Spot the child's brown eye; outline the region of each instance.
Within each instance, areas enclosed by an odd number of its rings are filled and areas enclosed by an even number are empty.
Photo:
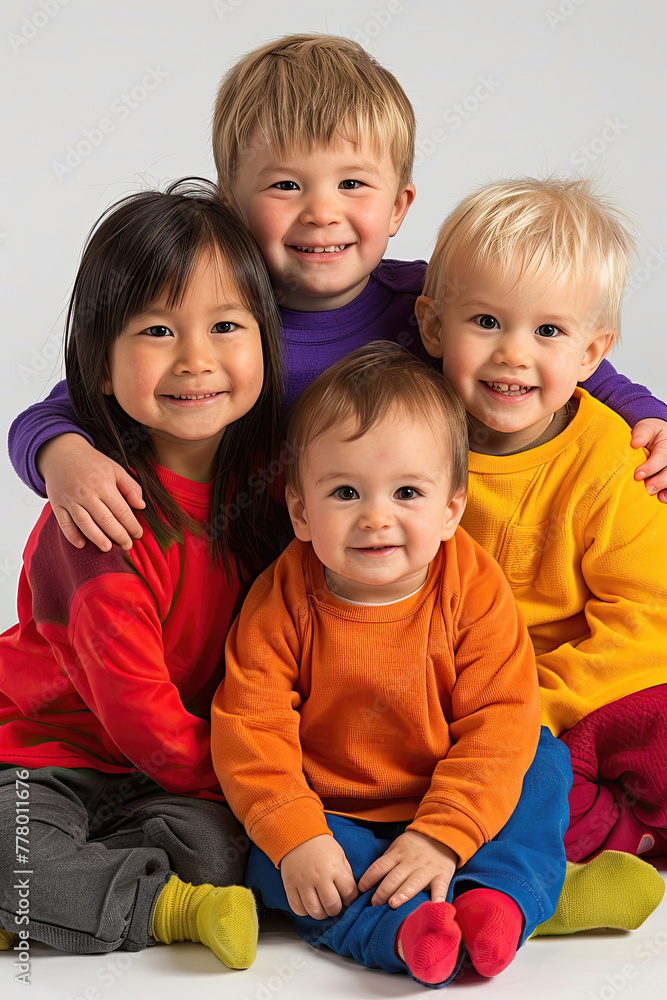
[[[157,325],[146,328],[143,332],[152,337],[158,338],[162,338],[167,336],[171,333],[170,329],[165,326],[160,325]]]
[[[497,321],[492,315],[484,314],[477,317],[477,321],[478,325],[484,329],[490,330],[495,329],[498,325]]]
[[[352,190],[356,189],[361,186],[361,182],[353,179],[347,179],[341,182],[340,187],[345,190]]]
[[[342,500],[352,500],[358,497],[357,491],[353,488],[348,486],[343,486],[334,491],[334,496],[335,496]]]
[[[416,498],[418,496],[418,492],[414,487],[407,487],[400,488],[396,493],[397,497],[402,500],[408,500]]]
[[[555,337],[560,333],[559,328],[554,325],[550,324],[544,324],[539,326],[536,331],[539,336],[550,339]]]

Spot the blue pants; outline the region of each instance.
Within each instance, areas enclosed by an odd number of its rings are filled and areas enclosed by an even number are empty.
[[[481,886],[498,890],[513,898],[523,913],[524,925],[519,944],[523,944],[537,926],[553,914],[564,881],[566,864],[563,837],[568,824],[568,795],[572,778],[568,749],[543,726],[535,758],[525,777],[519,802],[508,822],[493,840],[483,845],[469,861],[456,871],[449,888],[448,901],[470,889]],[[405,965],[395,954],[394,948],[397,929],[408,915],[430,897],[423,891],[394,910],[387,905],[370,906],[373,890],[367,891],[339,914],[322,920],[298,916],[289,909],[280,872],[263,852],[252,845],[246,873],[246,884],[259,891],[267,908],[282,911],[290,915],[297,933],[316,947],[327,947],[341,955],[351,957],[364,966],[392,971],[406,971]],[[333,835],[344,850],[357,883],[365,871],[407,827],[409,823],[371,823],[329,814],[326,818]],[[451,981],[460,967],[460,963],[447,982]]]

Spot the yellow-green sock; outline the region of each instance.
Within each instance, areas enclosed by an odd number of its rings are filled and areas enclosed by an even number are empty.
[[[599,928],[637,929],[660,903],[665,891],[663,879],[654,867],[631,854],[609,850],[603,852],[586,864],[568,863],[564,885],[555,912],[552,917],[537,927],[532,936],[561,935]]]
[[[183,882],[173,875],[158,897],[153,916],[152,933],[156,940],[166,944],[184,940],[204,943],[229,968],[244,969],[252,965],[256,954],[258,923],[255,901],[251,891],[241,886],[217,887],[207,884],[196,886]]]
[[[0,925],[0,950],[8,950],[12,949],[18,940],[18,936],[14,933],[7,931]]]

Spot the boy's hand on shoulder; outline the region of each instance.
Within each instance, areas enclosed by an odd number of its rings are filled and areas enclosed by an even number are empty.
[[[368,868],[359,881],[359,890],[363,893],[382,880],[371,900],[372,905],[379,905],[388,902],[392,908],[396,908],[425,888],[430,886],[432,902],[445,902],[451,879],[456,869],[458,857],[450,848],[417,831],[408,830],[399,836],[381,857]]]
[[[652,495],[656,495],[661,502],[667,503],[667,421],[657,418],[646,418],[635,425],[632,432],[631,445],[636,448],[645,447],[651,452],[649,458],[635,470],[635,479],[645,481],[647,491]]]
[[[279,865],[288,902],[294,913],[300,916],[308,915],[317,920],[338,914],[343,906],[349,906],[359,895],[350,864],[342,848],[332,836],[323,834],[305,842],[286,854]]]
[[[41,447],[37,454],[38,469],[45,482],[47,495],[56,518],[65,537],[77,548],[83,547],[87,538],[103,551],[109,551],[113,541],[125,549],[132,548],[132,538],[139,539],[143,532],[130,507],[145,508],[140,486],[121,466],[95,449],[80,434],[68,433],[53,438]]]

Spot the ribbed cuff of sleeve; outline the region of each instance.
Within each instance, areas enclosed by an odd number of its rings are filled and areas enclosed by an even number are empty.
[[[618,412],[632,428],[639,422],[644,419],[655,418],[667,421],[667,406],[661,401],[653,397],[641,397],[620,407]]]
[[[408,829],[417,831],[447,846],[458,855],[457,869],[466,863],[489,838],[475,821],[464,813],[448,805],[433,802],[433,810],[420,810]]]
[[[40,475],[37,468],[37,454],[41,446],[53,438],[65,433],[78,433],[94,448],[94,443],[91,437],[79,428],[69,425],[64,425],[59,429],[57,425],[51,426],[47,424],[42,434],[36,439],[28,444],[25,459],[25,477],[18,471],[20,478],[40,497],[47,499],[46,485],[44,480]],[[9,447],[12,447],[10,439]]]
[[[269,857],[276,867],[287,853],[301,844],[317,836],[331,833],[327,825],[323,808],[319,800],[304,796],[278,807],[255,821],[246,824],[247,832],[255,844]]]

